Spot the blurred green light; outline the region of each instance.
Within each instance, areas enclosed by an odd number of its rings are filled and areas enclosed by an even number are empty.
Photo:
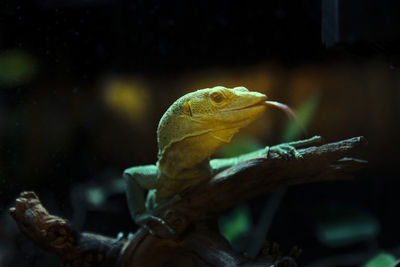
[[[88,202],[94,206],[99,206],[103,204],[105,200],[105,197],[103,191],[99,188],[92,188],[87,191],[87,198]]]
[[[9,87],[14,86],[18,86],[26,82],[32,78],[36,71],[34,60],[30,55],[25,52],[21,50],[9,50],[7,51],[0,52],[0,85]]]
[[[351,214],[338,214],[338,218],[332,218],[331,220],[319,223],[317,226],[316,233],[318,238],[320,242],[330,247],[337,247],[344,246],[367,240],[373,239],[379,232],[380,226],[377,220],[373,217],[367,214],[359,213],[355,211]]]

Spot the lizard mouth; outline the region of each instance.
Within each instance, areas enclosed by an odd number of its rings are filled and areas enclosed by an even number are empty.
[[[261,100],[253,104],[246,106],[242,107],[229,110],[227,111],[236,111],[245,110],[257,107],[265,106],[267,105],[263,102],[267,102],[269,101]]]
[[[231,112],[234,111],[248,110],[257,108],[262,107],[266,107],[268,106],[280,109],[281,110],[291,119],[297,120],[297,118],[296,114],[288,105],[275,101],[268,101],[264,99],[262,99],[253,104],[243,107],[227,110]]]
[[[262,100],[258,102],[249,106],[242,108],[245,109],[261,106],[265,106],[265,105],[264,103],[268,101],[266,101]]]

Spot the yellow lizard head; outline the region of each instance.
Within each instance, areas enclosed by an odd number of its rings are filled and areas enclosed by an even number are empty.
[[[262,104],[268,97],[260,92],[251,92],[244,87],[236,87],[232,89],[219,86],[215,86],[217,87],[198,90],[187,94],[178,99],[170,106],[161,119],[159,123],[157,132],[158,136],[159,154],[159,159],[163,155],[165,150],[173,144],[191,137],[209,135],[208,142],[204,146],[218,147],[225,143],[229,142],[234,134],[241,128],[247,125],[266,109],[266,106]],[[203,138],[198,140],[205,140]]]

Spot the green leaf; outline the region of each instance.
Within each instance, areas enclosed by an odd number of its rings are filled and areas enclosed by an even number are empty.
[[[252,225],[252,219],[250,211],[246,205],[240,205],[229,213],[224,215],[220,217],[218,222],[219,224],[220,233],[231,243],[236,239],[245,233],[249,231]]]
[[[283,132],[283,136],[282,138],[284,142],[292,141],[298,138],[303,134],[303,130],[306,129],[317,109],[318,105],[320,101],[320,93],[317,91],[312,94],[308,98],[297,110],[297,120],[291,120],[287,123]]]
[[[364,263],[363,267],[394,267],[397,262],[397,260],[390,254],[383,252],[374,257],[365,264]]]
[[[220,158],[228,158],[238,156],[247,153],[255,151],[259,149],[263,148],[263,145],[253,137],[239,136],[235,138],[228,144],[227,144],[220,149],[215,153],[216,156]]]

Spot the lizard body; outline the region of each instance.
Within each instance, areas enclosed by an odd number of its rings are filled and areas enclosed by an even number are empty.
[[[125,170],[124,175],[127,185],[127,195],[128,205],[132,216],[136,223],[146,226],[149,221],[154,220],[166,226],[172,233],[173,231],[162,219],[153,215],[159,210],[177,199],[178,194],[186,189],[197,185],[209,179],[212,175],[220,170],[228,167],[237,162],[238,158],[210,160],[210,156],[219,148],[230,141],[234,134],[241,128],[247,125],[267,108],[263,103],[268,97],[260,92],[251,92],[244,87],[227,88],[220,86],[211,88],[203,89],[186,94],[174,102],[163,115],[159,123],[157,131],[158,145],[158,160],[156,164],[129,168]],[[145,189],[149,190],[145,201]]]

